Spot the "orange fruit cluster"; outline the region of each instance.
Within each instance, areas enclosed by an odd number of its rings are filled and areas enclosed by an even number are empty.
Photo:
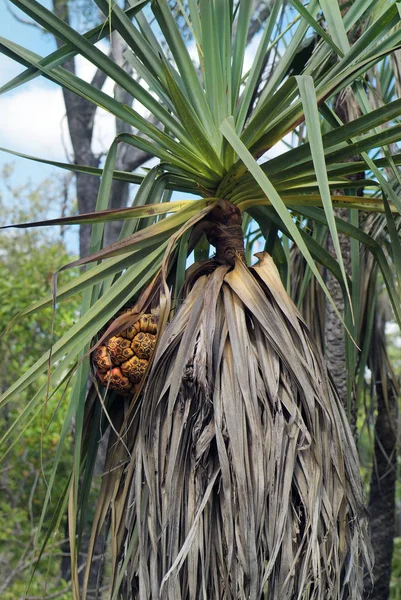
[[[124,395],[132,395],[140,382],[146,370],[156,342],[157,322],[154,314],[144,314],[134,325],[110,338],[106,344],[100,346],[94,351],[93,360],[97,377],[101,384]]]

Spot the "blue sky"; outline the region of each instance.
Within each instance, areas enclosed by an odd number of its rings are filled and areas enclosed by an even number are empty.
[[[42,90],[45,98],[45,91],[52,85],[41,78],[35,84],[21,87],[0,97],[0,146],[23,152],[33,143],[25,144],[23,124],[25,125],[28,118],[34,119],[32,112],[35,107],[35,91]],[[3,0],[0,4],[0,35],[22,45],[39,54],[47,54],[55,49],[55,43],[52,37],[44,34],[34,27],[23,24],[17,21],[7,8],[8,5],[15,14],[27,21],[27,17],[20,10]],[[25,177],[44,178],[50,173],[55,172],[54,168],[43,166],[15,157],[11,157],[4,153],[0,153],[0,168],[6,163],[11,162],[15,163],[16,171]],[[4,84],[17,74],[25,69],[4,55],[0,55],[0,85]],[[23,107],[22,101],[26,101],[23,118],[19,115]],[[28,137],[33,134],[28,130],[25,135]]]
[[[0,96],[0,147],[27,154],[52,160],[67,162],[72,158],[71,148],[61,88],[42,77],[38,77],[28,83]],[[9,12],[7,5],[17,15],[26,20],[30,20],[20,10],[4,0],[0,3],[0,36],[17,43],[44,57],[56,48],[55,42],[52,36],[41,32],[38,28],[21,23]],[[29,180],[36,185],[48,177],[63,175],[67,172],[57,168],[9,155],[0,151],[0,172],[6,164],[12,163],[14,167],[12,183],[19,186]],[[113,138],[114,123],[110,115],[98,110],[93,145],[96,152],[106,151]],[[0,86],[11,80],[15,76],[25,69],[4,55],[0,53]],[[82,58],[77,64],[78,74],[85,79],[90,79],[95,69]],[[0,192],[5,203],[13,201],[0,178]],[[69,247],[72,252],[77,252],[77,235],[69,235]],[[49,218],[58,216],[58,205],[53,208],[49,207]],[[50,3],[42,2],[48,7]]]
[[[70,143],[61,88],[42,77],[38,77],[28,83],[0,96],[0,146],[28,154],[64,162],[72,158]],[[57,47],[52,36],[41,32],[37,28],[19,23],[10,13],[5,0],[0,3],[0,35],[17,43],[42,56],[49,54]],[[106,152],[113,139],[114,123],[112,116],[98,109],[96,119],[93,145],[95,152]],[[11,160],[22,167],[27,175],[34,177],[42,177],[60,170],[13,157]],[[0,86],[25,69],[6,56],[0,54]],[[77,74],[86,80],[90,80],[96,70],[89,62],[81,58],[77,62]],[[10,160],[9,156],[0,153],[0,167]],[[108,80],[103,90],[110,93],[112,89],[112,83]],[[11,9],[16,13],[27,19],[25,15],[10,3]],[[100,42],[99,47],[107,49],[107,42]]]
[[[0,146],[18,152],[57,161],[68,162],[72,160],[72,154],[61,88],[39,76],[32,81],[0,96]],[[37,28],[19,23],[9,12],[4,0],[0,4],[0,36],[7,38],[42,56],[46,55],[53,51],[56,47],[53,37],[42,33]],[[0,171],[6,163],[14,163],[13,180],[17,186],[30,179],[35,185],[50,176],[60,176],[67,172],[57,168],[13,156],[0,151]],[[106,152],[112,141],[115,133],[113,117],[99,108],[96,113],[94,135],[92,146],[95,152]],[[0,53],[0,86],[25,69]],[[77,74],[86,80],[90,80],[94,72],[94,67],[81,58],[76,61]],[[77,235],[69,236],[69,249],[73,252],[77,252]],[[102,90],[112,94],[113,83],[109,79]],[[7,191],[0,178],[0,191],[7,202]],[[58,217],[58,206],[49,210],[49,217]],[[12,10],[26,21],[27,17],[10,3]],[[101,42],[100,46],[107,49],[107,42]],[[50,3],[42,2],[48,7]]]

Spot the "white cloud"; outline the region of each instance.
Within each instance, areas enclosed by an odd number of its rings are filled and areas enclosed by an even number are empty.
[[[0,54],[0,84],[1,86],[5,84],[22,71],[25,69],[15,61],[3,54]]]
[[[0,97],[0,145],[20,152],[54,160],[65,161],[73,154],[68,129],[62,92],[60,87],[53,85],[39,77],[29,83],[18,88]],[[92,147],[95,153],[103,153],[107,151],[115,136],[115,118],[109,113],[101,109],[96,110]],[[17,63],[0,54],[0,85],[6,82],[23,70]],[[87,82],[91,81],[97,68],[82,56],[76,56],[76,74]],[[103,87],[103,91],[113,97],[114,82],[108,78]],[[95,45],[106,54],[109,50],[109,43],[102,39]],[[146,114],[145,109],[135,102],[137,110],[142,114]]]
[[[52,159],[64,161],[66,157],[62,139],[70,152],[71,148],[67,127],[61,89],[41,84],[38,80],[0,97],[0,144],[11,149]]]
[[[81,78],[88,82],[91,81],[96,71],[97,67],[91,63],[91,62],[80,55],[77,55],[75,59],[76,75]],[[109,50],[109,46],[108,42],[104,40],[101,40],[94,45],[104,53],[108,54]]]
[[[251,43],[248,45],[244,56],[244,60],[242,74],[245,75],[249,71],[253,64],[255,57],[260,41],[261,37],[261,33],[259,33],[253,37]]]
[[[68,129],[62,92],[60,87],[53,87],[38,79],[30,83],[0,97],[0,146],[25,153],[53,160],[66,161],[67,155],[71,158],[72,150]],[[99,108],[96,113],[93,143],[93,148],[96,153],[106,151],[114,137],[115,133],[113,116]]]
[[[64,161],[73,154],[66,118],[64,102],[61,88],[46,81],[39,77],[27,84],[19,87],[10,92],[0,96],[0,146],[25,153],[53,160]],[[93,150],[97,153],[106,151],[110,145],[115,135],[114,120],[113,116],[99,108],[96,113],[93,141]],[[14,61],[0,54],[0,85],[4,84],[24,69]],[[76,63],[77,75],[86,81],[91,81],[96,69],[90,62],[81,57],[76,57]],[[103,91],[112,95],[113,91],[113,82],[107,79]],[[101,41],[96,45],[104,52],[108,52],[108,43]]]
[[[115,127],[115,118],[109,113],[101,109],[98,109],[95,116],[95,122],[92,146],[94,152],[98,153],[107,151],[111,144],[116,134]]]

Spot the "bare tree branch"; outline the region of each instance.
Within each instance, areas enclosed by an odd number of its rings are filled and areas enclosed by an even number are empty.
[[[133,171],[137,169],[141,166],[148,160],[152,157],[147,153],[132,146],[129,146],[125,155],[123,163],[124,165],[124,171]]]
[[[63,95],[66,108],[68,127],[74,154],[74,163],[83,164],[94,167],[99,167],[99,158],[92,150],[92,145],[94,118],[97,106],[63,87]],[[76,177],[78,208],[79,212],[90,212],[94,210],[99,187],[99,178],[95,176],[77,173]],[[53,9],[55,14],[70,25],[69,4],[64,0],[53,0]],[[91,225],[82,225],[80,229],[80,256],[88,255],[91,229]],[[75,66],[74,57],[63,64],[64,68],[75,74]],[[98,85],[101,85],[102,75],[95,73],[94,77]],[[56,43],[59,48],[63,46],[63,42],[56,38]]]
[[[40,30],[41,32],[46,33],[47,33],[45,29],[40,25],[32,20],[26,19],[23,18],[16,13],[11,6],[8,0],[4,0],[4,3],[6,6],[7,11],[12,15],[15,20],[22,24],[30,26]]]
[[[91,85],[95,87],[100,90],[103,86],[107,78],[107,76],[104,72],[99,69],[97,69],[91,81]]]
[[[272,9],[273,4],[272,0],[265,0],[265,2],[260,2],[259,8],[261,8],[252,19],[248,30],[247,43],[251,41],[256,33],[262,28],[265,22],[269,16]]]

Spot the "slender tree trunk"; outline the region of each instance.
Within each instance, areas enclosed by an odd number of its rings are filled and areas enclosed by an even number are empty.
[[[348,377],[345,347],[345,331],[341,322],[330,303],[326,301],[325,328],[325,359],[343,404],[348,414],[348,394],[351,394],[350,422],[354,437],[357,440],[357,411],[356,398],[352,391],[347,389],[347,381]],[[353,96],[342,93],[336,98],[335,111],[343,123],[348,123],[359,115],[359,109],[353,100]],[[329,271],[327,277],[327,286],[341,315],[344,316],[345,303],[342,290],[338,281]],[[340,246],[345,268],[348,275],[352,277],[351,268],[351,245],[350,238],[343,234],[339,233]],[[335,209],[335,216],[348,221],[348,210],[345,208]],[[329,234],[327,247],[331,254],[335,256],[334,244]],[[350,180],[356,181],[364,178],[364,172],[349,176]],[[338,190],[337,195],[343,195],[344,191]],[[362,195],[364,190],[360,189],[357,195]]]
[[[397,418],[396,393],[392,383],[392,378],[387,377],[389,367],[387,361],[385,370],[378,368],[378,363],[375,359],[375,347],[371,353],[370,367],[376,384],[377,406],[377,416],[375,426],[374,465],[371,480],[369,506],[372,544],[375,558],[374,576],[375,580],[372,593],[370,585],[366,586],[366,597],[375,600],[387,600],[389,596],[389,585],[391,574],[395,520],[395,478],[396,444]],[[343,101],[337,100],[336,111],[343,122],[349,122],[358,115],[354,114],[352,97],[343,96]],[[384,331],[385,322],[383,319],[381,333],[378,327],[372,337],[373,343],[377,344],[381,339],[383,344],[382,351],[386,357]],[[337,344],[335,339],[330,358],[327,356],[330,370],[333,372],[339,364],[335,349]],[[351,418],[351,424],[355,438],[357,434],[356,427],[356,397],[352,393]],[[335,316],[329,318],[327,329],[332,334],[335,329]],[[365,27],[362,23],[354,34],[353,43],[361,36]],[[341,0],[340,5],[343,13],[349,10],[350,4],[345,1]],[[335,374],[336,385],[344,389],[343,379],[338,380]],[[355,175],[355,178],[363,178],[363,173]],[[340,336],[339,332],[334,338]]]
[[[345,408],[348,409],[348,394],[351,394],[350,422],[354,437],[357,440],[357,414],[356,397],[347,387],[347,363],[346,359],[344,329],[339,318],[327,301],[325,320],[325,358],[329,369],[332,375],[342,402]],[[352,91],[348,94],[346,90],[337,97],[335,104],[335,112],[343,123],[347,123],[360,116],[359,107],[354,100]],[[327,287],[335,302],[340,314],[344,316],[344,299],[339,282],[328,272]],[[339,238],[342,256],[347,274],[351,276],[351,249],[349,237],[339,233]],[[352,3],[347,0],[340,0],[339,5],[343,16],[347,13]],[[348,209],[335,209],[335,215],[348,221]],[[363,32],[363,24],[354,33],[351,42],[355,43]],[[335,257],[334,247],[330,235],[328,241],[328,250]],[[364,172],[348,177],[354,181],[364,178]],[[358,191],[358,195],[362,195],[362,189]],[[340,196],[344,191],[338,190]]]
[[[324,345],[325,359],[330,372],[335,382],[336,387],[343,405],[347,410],[347,367],[345,351],[345,332],[342,324],[331,303],[326,302],[325,321],[325,341]],[[343,292],[339,283],[332,273],[328,271],[326,279],[327,286],[338,310],[343,317],[344,315],[344,301]],[[350,239],[345,234],[339,234],[339,240],[345,267],[349,274],[350,269],[351,259]],[[347,209],[336,209],[336,216],[348,221],[348,213]],[[334,244],[330,235],[328,235],[327,248],[332,255],[335,256]]]
[[[400,395],[393,372],[389,363],[385,345],[385,318],[379,319],[376,308],[376,322],[373,334],[373,342],[369,359],[369,366],[372,372],[372,393],[375,397],[377,404],[377,415],[375,425],[375,433],[373,465],[370,488],[369,507],[372,545],[375,553],[375,563],[373,573],[375,583],[371,592],[367,585],[366,598],[373,600],[385,600],[389,598],[393,548],[393,542],[395,534],[395,521],[396,509],[395,500],[397,465],[398,399]]]
[[[129,171],[133,171],[139,167],[150,158],[148,154],[144,152],[126,144],[119,144],[117,152],[116,165],[116,170]],[[116,180],[113,183],[110,200],[109,208],[116,209],[127,205],[129,194],[129,186],[126,182]],[[112,37],[112,58],[118,65],[132,75],[132,69],[124,57],[124,53],[127,47],[123,39],[117,32],[113,32]],[[105,245],[112,243],[118,238],[122,225],[122,221],[117,221],[106,224],[105,231]],[[123,104],[130,106],[133,100],[132,96],[127,92],[118,86],[115,86],[114,93],[114,97]],[[131,133],[132,129],[126,122],[116,118],[116,135],[123,132]]]
[[[74,155],[74,163],[95,167],[99,167],[99,158],[92,150],[92,141],[95,112],[97,107],[75,93],[63,88],[63,94],[66,110],[68,126]],[[94,211],[99,187],[99,178],[94,176],[81,173],[76,173],[76,184],[78,208],[80,213]],[[91,225],[82,225],[80,229],[80,256],[87,256],[89,251]],[[53,0],[53,9],[55,14],[70,25],[69,6],[67,0]],[[101,71],[97,71],[91,83],[99,89],[103,86],[106,76]],[[73,58],[63,64],[64,68],[75,74],[75,63]],[[57,47],[63,46],[63,42],[56,38]]]
[[[397,396],[391,386],[385,390],[381,383],[377,386],[377,396],[378,412],[375,427],[374,462],[371,481],[369,507],[372,544],[375,552],[374,579],[373,591],[365,596],[373,600],[387,600],[389,596],[389,591],[395,530],[395,499],[397,448],[396,440],[397,412]]]
[[[75,163],[98,168],[100,161],[99,156],[94,153],[92,149],[94,122],[97,106],[63,87],[63,93],[66,110],[68,126],[73,150]],[[89,175],[82,173],[76,173],[76,186],[78,207],[79,213],[90,212],[95,209],[100,182],[99,177]],[[140,166],[149,158],[147,154],[130,146],[121,144],[118,150],[116,165],[117,170],[131,171]],[[109,208],[120,208],[127,205],[129,186],[126,182],[115,181],[113,185]],[[112,56],[117,64],[131,73],[132,70],[124,57],[126,46],[120,35],[114,32],[112,40]],[[89,252],[91,225],[81,225],[80,230],[80,256],[87,256]],[[67,22],[70,23],[69,6],[67,0],[53,0],[54,13]],[[117,239],[121,226],[121,221],[105,226],[105,240],[108,245]],[[128,105],[132,105],[132,97],[116,85],[114,92],[116,100]],[[102,71],[97,70],[91,82],[96,88],[101,89],[105,83],[106,77]],[[131,131],[131,128],[116,118],[116,135],[124,131]],[[75,64],[73,58],[62,65],[72,73],[75,73]],[[56,40],[59,47],[63,45],[60,40]]]

